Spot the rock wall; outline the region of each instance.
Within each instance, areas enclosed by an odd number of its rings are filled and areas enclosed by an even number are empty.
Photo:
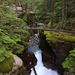
[[[62,65],[58,62],[57,61],[57,57],[56,52],[46,40],[46,36],[42,34],[40,34],[39,39],[40,45],[39,45],[42,51],[42,59],[43,63],[46,68],[50,68],[57,71],[59,74],[59,75],[63,75],[63,70],[64,72]]]
[[[75,47],[75,42],[70,41],[72,42],[68,41],[67,41],[59,39],[58,40],[56,43],[52,43],[52,41],[50,42],[51,41],[46,41],[46,36],[44,34],[43,32],[40,36],[42,36],[38,38],[40,38],[40,48],[41,48],[43,52],[42,53],[42,59],[45,67],[50,68],[54,70],[57,70],[59,74],[60,75],[69,75],[67,74],[68,73],[64,74],[65,72],[63,71],[65,71],[62,66],[62,62],[64,62],[66,57],[69,55],[69,51],[74,49]],[[56,61],[55,62],[51,62],[53,61],[53,58],[54,56]],[[47,36],[47,38],[48,38],[48,37]],[[56,57],[55,58],[55,56],[56,56]]]
[[[57,57],[55,58],[57,58],[57,62],[61,64],[65,59],[68,55],[70,50],[74,49],[73,48],[73,46],[70,42],[60,41],[59,41],[55,44],[49,44],[55,49],[55,53]]]
[[[46,38],[46,36],[41,33],[40,32],[39,39],[39,43],[40,41],[39,47],[41,48],[42,52],[42,61],[45,62],[51,62],[52,63],[56,61],[56,56],[51,46],[47,43]]]

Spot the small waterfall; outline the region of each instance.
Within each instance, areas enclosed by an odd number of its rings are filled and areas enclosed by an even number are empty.
[[[47,69],[47,68],[43,66],[42,57],[41,55],[42,51],[40,50],[38,50],[34,53],[38,61],[36,67],[35,65],[35,69],[37,73],[37,75],[59,75],[56,71],[49,69]],[[32,70],[30,75],[35,75],[33,69],[30,70]]]
[[[57,72],[57,71],[51,69],[47,69],[47,68],[43,66],[42,58],[42,54],[41,56],[42,52],[39,48],[38,44],[37,43],[38,40],[39,42],[38,37],[36,33],[34,36],[33,35],[30,41],[30,44],[28,48],[28,50],[34,53],[38,61],[37,62],[37,66],[36,64],[35,68],[37,75],[59,75]],[[30,70],[32,70],[30,75],[35,75],[34,72],[33,68]]]

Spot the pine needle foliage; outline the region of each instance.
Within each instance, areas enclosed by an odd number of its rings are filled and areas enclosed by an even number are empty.
[[[28,32],[27,31],[23,29],[26,25],[26,23],[22,20],[24,19],[18,18],[18,17],[15,11],[12,10],[10,6],[7,5],[12,3],[10,1],[12,0],[8,0],[6,1],[0,1],[0,62],[2,62],[5,58],[9,58],[9,57],[13,51],[13,53],[22,53],[23,49],[24,51],[24,46],[25,48],[28,44],[27,41],[21,39],[23,39],[23,38],[27,39]]]

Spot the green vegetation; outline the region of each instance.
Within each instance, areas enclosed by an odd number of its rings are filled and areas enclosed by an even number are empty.
[[[0,62],[4,61],[5,59],[9,58],[12,52],[15,53],[22,53],[23,49],[24,51],[24,47],[25,47],[29,44],[24,40],[21,39],[26,39],[28,34],[28,32],[27,31],[23,29],[26,25],[26,24],[23,19],[19,18],[18,19],[17,13],[10,8],[11,7],[7,5],[12,3],[11,0],[6,0],[8,1],[0,1]]]
[[[75,49],[73,50],[71,50],[69,55],[62,64],[64,68],[67,68],[69,72],[73,75],[75,75]]]
[[[37,11],[36,17],[37,15],[37,20],[38,22],[42,22],[47,24],[51,21],[52,23],[52,16],[54,16],[53,19],[54,23],[53,28],[55,27],[58,28],[71,30],[75,30],[75,25],[74,27],[75,23],[74,24],[75,20],[75,8],[74,10],[75,6],[75,3],[74,5],[75,1],[75,0],[62,0],[64,1],[60,0],[39,0],[41,1],[37,0],[33,1],[35,0],[31,1],[33,2],[33,7],[36,7],[34,8],[36,9],[33,8],[33,10]]]
[[[49,28],[62,29],[68,30],[75,31],[75,0],[0,0],[0,63],[1,63],[5,61],[6,61],[10,61],[6,59],[10,59],[10,55],[13,53],[22,53],[25,47],[27,47],[28,43],[28,33],[25,29],[24,31],[24,27],[29,27],[25,24],[29,24],[32,28],[32,26],[34,24],[39,23],[40,22],[45,24],[43,26],[39,26],[42,28],[49,27]],[[60,40],[62,40],[70,42],[75,42],[75,36],[72,35],[68,33],[60,32],[52,32],[46,31],[43,33],[48,35],[47,36],[46,40],[48,40],[55,44]],[[22,7],[23,11],[22,12],[24,13],[23,16],[20,12],[20,14],[16,14],[18,13],[12,9],[12,7],[16,9],[16,7]],[[75,54],[74,53],[75,49],[70,52],[69,58],[70,57],[74,57]],[[68,58],[67,58],[65,62],[64,63],[65,66],[67,60],[67,63],[69,63],[68,59],[69,60],[72,60]],[[72,66],[70,66],[70,68],[68,67],[64,67],[69,69],[72,67]],[[32,15],[32,11],[34,13],[36,14]],[[1,71],[1,67],[0,66],[0,71]],[[7,71],[2,71],[2,72],[6,72]],[[71,65],[74,65],[72,63],[71,63]],[[11,69],[10,67],[7,68]],[[34,21],[36,23],[33,23]],[[72,56],[71,53],[72,55],[73,53],[73,56]],[[29,14],[30,12],[31,14]],[[8,62],[4,62],[6,63]]]
[[[46,40],[48,40],[52,42],[52,43],[56,43],[58,40],[58,38],[56,38],[56,33],[51,34],[51,32],[49,31],[45,31],[44,34],[46,34]]]
[[[9,49],[9,45],[11,44],[15,44],[16,42],[9,38],[9,36],[4,34],[2,29],[0,29],[0,62],[4,61],[6,59],[4,58],[9,58],[10,54],[11,56],[11,51]]]
[[[13,55],[10,55],[10,57],[5,59],[4,61],[0,62],[0,72],[3,73],[11,71],[13,66],[14,60]]]
[[[73,36],[69,33],[61,32],[54,32],[46,31],[43,33],[48,35],[47,36],[46,40],[48,40],[55,44],[56,42],[57,44],[58,40],[61,40],[71,42],[75,42],[75,36]]]

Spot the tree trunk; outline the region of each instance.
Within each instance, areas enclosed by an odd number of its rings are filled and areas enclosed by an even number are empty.
[[[28,3],[26,1],[25,8],[26,13],[28,8]]]
[[[30,10],[33,11],[33,2],[31,1],[30,5],[31,4]]]
[[[53,28],[54,22],[54,12],[55,4],[55,0],[52,0],[52,12],[51,23],[51,28]]]
[[[65,0],[63,0],[62,7],[62,26],[61,27],[62,29],[65,28]]]

